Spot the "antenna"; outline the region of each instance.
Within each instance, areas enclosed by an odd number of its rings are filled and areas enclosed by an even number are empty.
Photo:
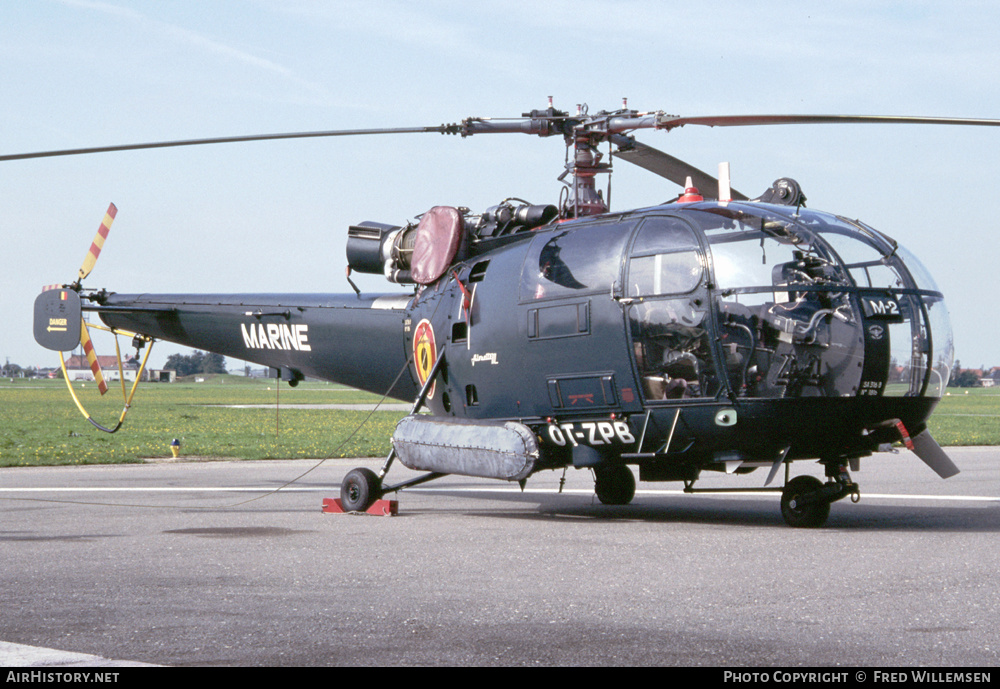
[[[730,176],[730,164],[727,162],[719,162],[719,174],[718,178],[719,184],[719,191],[718,200],[724,202],[732,201],[732,194]]]

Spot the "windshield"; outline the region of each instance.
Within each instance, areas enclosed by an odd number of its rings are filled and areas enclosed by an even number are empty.
[[[952,336],[942,296],[919,261],[890,238],[862,224],[815,211],[756,204],[705,204],[690,209],[684,214],[698,223],[707,238],[723,356],[731,387],[740,395],[752,397],[942,395],[946,385],[953,356]]]
[[[942,396],[948,383],[954,356],[954,343],[950,320],[943,296],[929,272],[917,258],[902,245],[860,222],[828,217],[815,221],[823,238],[835,248],[859,287],[872,289],[859,291],[863,307],[869,320],[882,320],[886,323],[890,345],[890,361],[889,380],[885,394]],[[890,309],[898,307],[899,313],[880,312],[879,305]],[[879,294],[888,295],[888,300],[879,298]]]

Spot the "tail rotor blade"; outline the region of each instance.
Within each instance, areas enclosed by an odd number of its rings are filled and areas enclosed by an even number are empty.
[[[95,351],[91,340],[89,336],[89,332],[85,321],[81,319],[81,327],[80,340],[86,357],[101,395],[104,395],[108,390],[108,386],[105,380]]]
[[[79,271],[78,276],[78,280],[83,280],[91,272],[102,249],[109,232],[112,223],[117,213],[117,207],[111,202],[96,235]]]

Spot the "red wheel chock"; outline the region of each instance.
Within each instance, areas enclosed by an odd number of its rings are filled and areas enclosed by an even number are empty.
[[[398,513],[398,500],[380,500],[376,501],[363,513],[376,516],[396,516]],[[339,498],[328,498],[323,500],[323,513],[341,514],[346,513]]]

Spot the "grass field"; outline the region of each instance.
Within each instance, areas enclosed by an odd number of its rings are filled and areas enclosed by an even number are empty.
[[[949,392],[941,401],[930,420],[928,426],[935,439],[942,445],[1000,445],[1000,388],[976,388],[972,389],[948,388]]]
[[[62,381],[0,381],[0,466],[23,466],[137,462],[149,458],[170,458],[170,442],[179,438],[182,456],[254,459],[385,456],[395,424],[406,412],[377,411],[370,415],[367,411],[292,408],[301,404],[375,403],[380,397],[336,385],[321,383],[304,383],[293,389],[283,384],[276,402],[275,381],[223,376],[201,383],[141,384],[123,428],[112,436],[98,431],[76,409]],[[932,434],[943,445],[1000,445],[1000,389],[950,389],[929,423]],[[102,425],[113,426],[123,409],[121,390],[113,387],[103,399],[98,399],[92,385],[77,392],[89,413]],[[224,405],[268,405],[258,409],[232,408]]]
[[[406,412],[379,411],[373,412],[349,410],[295,409],[290,405],[379,402],[378,396],[327,383],[303,383],[294,389],[283,384],[276,402],[275,380],[255,380],[232,376],[221,376],[203,383],[141,384],[121,430],[112,435],[98,431],[79,413],[62,380],[0,382],[0,466],[23,466],[136,462],[148,458],[171,458],[170,441],[178,438],[183,456],[255,459],[385,456],[395,424]],[[97,423],[111,428],[117,421],[124,405],[119,383],[100,399],[92,383],[77,391],[82,403]],[[232,408],[222,405],[269,405],[265,408]]]

